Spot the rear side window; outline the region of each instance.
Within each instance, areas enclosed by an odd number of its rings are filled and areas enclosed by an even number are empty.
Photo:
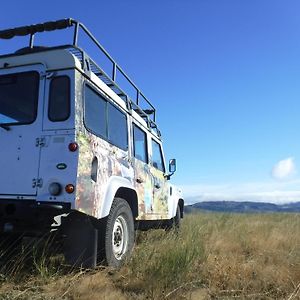
[[[108,140],[122,149],[127,149],[128,144],[127,127],[127,120],[125,115],[118,109],[110,103],[108,103]]]
[[[96,135],[103,137],[107,137],[106,120],[106,100],[93,90],[91,88],[87,87],[86,86],[85,93],[85,123],[87,127],[88,128]]]
[[[70,78],[67,76],[60,76],[52,79],[50,84],[49,101],[48,116],[49,120],[53,122],[57,122],[64,121],[68,119],[70,115]]]
[[[125,114],[111,103],[99,94],[92,89],[86,85],[85,92],[85,123],[86,127],[96,135],[101,137],[116,146],[124,150],[128,149],[127,119]]]
[[[165,172],[165,168],[164,166],[162,153],[160,145],[156,142],[157,141],[152,140],[152,163],[153,167],[154,167],[159,170],[163,172]]]
[[[146,133],[134,124],[133,125],[134,145],[134,157],[146,163],[148,163],[147,146],[147,138]]]

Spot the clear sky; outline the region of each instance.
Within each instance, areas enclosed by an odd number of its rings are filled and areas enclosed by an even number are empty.
[[[281,202],[300,201],[300,174],[296,171],[300,166],[300,122],[299,118],[300,104],[300,0],[281,1],[275,0],[159,0],[143,1],[139,0],[97,1],[88,0],[82,1],[38,1],[29,0],[25,1],[2,1],[0,13],[0,29],[71,17],[80,20],[88,27],[158,109],[158,125],[164,136],[166,159],[176,157],[178,161],[178,170],[171,180],[182,188],[188,202],[206,200],[240,200]],[[0,40],[0,52],[4,53],[11,47],[21,47],[21,39],[8,42]]]

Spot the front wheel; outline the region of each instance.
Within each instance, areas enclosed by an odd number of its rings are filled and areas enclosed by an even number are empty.
[[[105,228],[104,237],[104,241],[105,259],[108,265],[117,268],[121,266],[124,261],[129,255],[133,249],[134,241],[134,223],[131,209],[128,203],[124,199],[120,198],[115,198],[112,205],[107,221]]]
[[[175,230],[173,231],[178,232],[180,227],[181,220],[181,216],[180,207],[181,206],[177,205],[176,214],[169,222],[165,229],[167,230],[165,231],[170,231]]]

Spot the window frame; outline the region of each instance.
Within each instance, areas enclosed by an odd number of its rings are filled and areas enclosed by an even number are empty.
[[[151,166],[155,168],[155,169],[160,171],[164,173],[165,175],[166,171],[166,167],[165,164],[163,151],[161,143],[160,143],[157,141],[152,137],[151,138],[151,154],[152,152],[151,159]],[[154,166],[153,163],[153,156],[154,150],[153,152],[154,146],[153,148],[153,143],[156,143],[158,145],[160,153],[161,160],[162,164],[162,169],[164,170],[161,170],[161,169]]]
[[[107,141],[112,144],[125,151],[128,151],[129,147],[128,134],[128,127],[129,129],[128,122],[128,118],[126,113],[122,111],[119,107],[110,101],[107,101],[106,111],[106,115],[107,119],[106,118],[107,130]],[[126,144],[125,148],[123,148],[116,144],[111,140],[109,139],[110,133],[110,124],[109,105],[110,105],[115,109],[121,113],[125,118],[126,129],[125,131],[126,135],[125,140],[126,140]]]
[[[90,83],[85,82],[84,84],[83,103],[83,124],[87,131],[111,144],[112,145],[124,151],[128,151],[129,149],[129,143],[128,136],[129,138],[128,130],[129,126],[128,125],[128,116],[127,112],[123,111],[120,107],[113,103],[112,99],[106,96],[102,91],[97,88],[96,88]],[[105,103],[105,132],[106,136],[100,135],[102,134],[97,133],[87,126],[86,121],[86,105],[85,107],[86,99],[86,90],[87,88],[91,89],[99,98],[102,98]],[[108,138],[109,132],[108,133],[109,127],[108,128],[109,122],[108,105],[111,105],[119,111],[125,116],[126,130],[126,146],[127,147],[123,148],[116,144]]]
[[[31,70],[27,71],[16,72],[12,73],[2,74],[0,76],[10,76],[23,74],[30,73],[35,73],[36,77],[37,76],[36,80],[37,86],[36,84],[36,89],[35,91],[36,93],[34,101],[34,112],[33,116],[34,116],[33,120],[29,122],[7,122],[1,123],[1,124],[9,126],[14,126],[29,125],[34,123],[37,119],[38,114],[38,110],[40,94],[40,72],[37,70]]]
[[[107,137],[104,136],[99,133],[97,133],[86,124],[86,104],[85,106],[86,100],[86,88],[88,88],[92,90],[95,94],[100,95],[104,102],[107,102],[107,99],[100,94],[97,90],[90,85],[89,84],[85,84],[84,87],[83,100],[83,122],[85,129],[94,135],[103,139],[107,141]],[[107,121],[107,105],[105,105],[105,116],[106,120],[104,121]],[[107,126],[105,126],[105,134],[108,135],[107,130]],[[105,122],[105,125],[107,125],[107,122]]]
[[[150,157],[149,153],[148,140],[148,136],[146,131],[140,126],[135,122],[132,122],[132,143],[133,147],[132,152],[132,156],[136,159],[146,164],[149,164],[150,159],[148,158]],[[145,151],[145,155],[146,161],[140,159],[135,156],[135,128],[136,128],[142,132],[145,136],[145,145],[144,149]]]
[[[70,117],[71,111],[71,81],[69,76],[67,75],[60,75],[52,78],[49,84],[48,109],[48,120],[54,123],[67,121]],[[52,89],[52,84],[55,79],[63,78],[64,77],[68,79],[68,88],[67,92],[68,104],[68,113],[66,118],[58,120],[53,120],[51,117],[50,119],[50,114],[51,96],[53,92]]]

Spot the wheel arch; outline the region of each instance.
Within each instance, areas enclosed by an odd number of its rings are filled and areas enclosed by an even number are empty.
[[[116,197],[122,198],[127,201],[132,211],[133,216],[135,219],[138,215],[138,201],[137,194],[132,184],[128,179],[121,177],[115,176],[111,176],[108,182],[106,190],[100,210],[98,215],[98,219],[103,218],[108,216],[114,199]]]
[[[129,205],[131,209],[134,219],[138,217],[138,199],[136,191],[133,189],[132,189],[125,187],[120,187],[117,191],[115,197],[118,197],[124,199]]]

